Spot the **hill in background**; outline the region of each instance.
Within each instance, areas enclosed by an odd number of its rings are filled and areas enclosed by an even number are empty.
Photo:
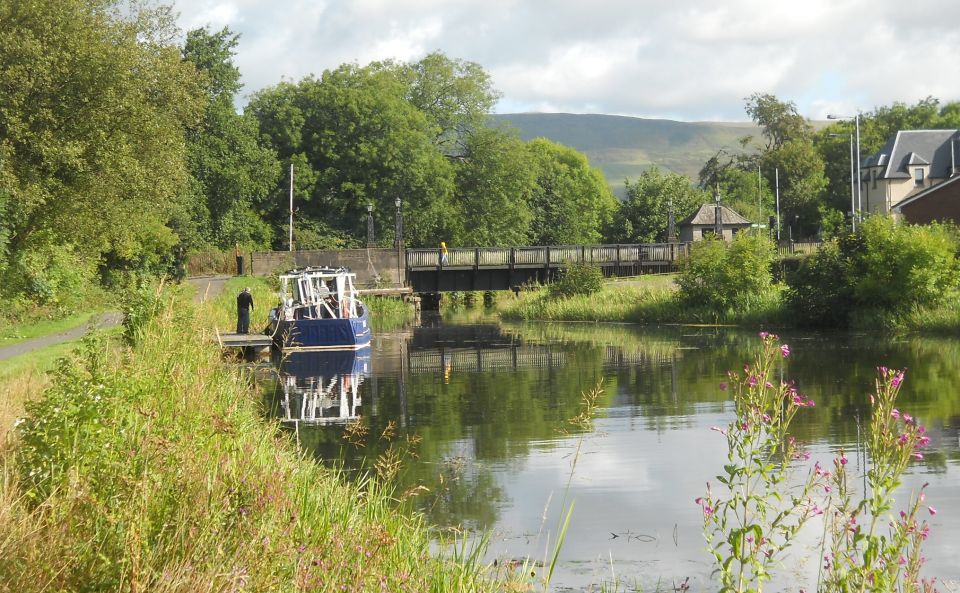
[[[492,115],[493,121],[506,123],[518,130],[523,141],[541,137],[570,146],[586,154],[592,166],[600,167],[614,191],[621,193],[625,177],[634,180],[644,171],[655,165],[662,169],[686,175],[696,182],[698,174],[704,163],[723,147],[735,153],[739,148],[739,139],[746,135],[759,136],[760,129],[752,122],[688,122],[595,114],[523,113]]]

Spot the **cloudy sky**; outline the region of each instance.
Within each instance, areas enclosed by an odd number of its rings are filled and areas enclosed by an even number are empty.
[[[930,95],[945,101],[960,100],[960,3],[950,0],[616,0],[188,0],[173,0],[184,30],[210,25],[215,31],[225,26],[242,35],[235,60],[244,75],[245,94],[286,79],[295,81],[347,62],[362,64],[387,58],[411,62],[436,49],[451,57],[478,62],[491,74],[496,88],[503,93],[497,112],[531,112],[605,113],[684,120],[746,120],[742,99],[754,92],[769,92],[796,103],[803,116],[822,120],[828,112],[848,114],[900,101],[911,103]]]

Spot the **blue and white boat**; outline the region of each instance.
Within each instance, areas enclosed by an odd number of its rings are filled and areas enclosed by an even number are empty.
[[[350,422],[359,418],[362,407],[361,385],[371,374],[370,351],[295,352],[282,357],[279,369],[280,387],[277,394],[275,413],[284,423],[318,425]]]
[[[356,275],[343,268],[309,267],[301,270],[292,270],[280,276],[281,290],[281,302],[274,310],[271,329],[275,344],[285,351],[359,350],[370,346],[371,332],[366,305],[358,298],[358,292],[354,285]]]

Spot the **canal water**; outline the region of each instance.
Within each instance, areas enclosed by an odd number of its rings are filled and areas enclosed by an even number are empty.
[[[400,460],[398,493],[422,486],[414,501],[434,525],[490,533],[490,556],[505,561],[527,558],[548,564],[567,507],[574,505],[551,590],[595,590],[599,583],[619,580],[622,590],[671,590],[685,582],[694,591],[713,590],[698,498],[725,464],[726,440],[710,427],[727,425],[733,417],[729,393],[719,389],[729,369],[739,369],[756,355],[760,342],[755,333],[729,329],[686,327],[643,329],[627,325],[561,324],[508,324],[450,316],[426,318],[418,327],[378,333],[368,353],[291,357],[285,366],[271,405],[298,442],[323,463],[344,464],[348,471],[369,467],[389,448]],[[956,590],[960,581],[960,389],[960,341],[934,338],[886,339],[871,335],[786,333],[781,337],[793,352],[778,371],[818,404],[797,415],[792,431],[814,457],[827,463],[843,449],[854,472],[863,473],[862,440],[878,365],[908,369],[898,406],[924,423],[931,441],[923,460],[911,464],[897,509],[924,483],[929,483],[926,500],[940,512],[930,517],[931,535],[925,544],[926,576],[937,576],[943,590]],[[816,533],[808,532],[778,575],[771,590],[814,590],[819,556]],[[582,412],[582,393],[601,387],[593,426],[583,431],[569,421]],[[358,418],[366,433],[347,428]]]

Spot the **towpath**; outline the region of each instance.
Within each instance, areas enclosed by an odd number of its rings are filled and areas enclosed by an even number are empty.
[[[94,317],[90,322],[71,329],[9,345],[0,348],[0,360],[4,360],[28,353],[45,347],[78,340],[92,330],[97,329],[107,329],[120,325],[124,319],[122,313],[115,311],[110,311]],[[230,276],[189,277],[188,282],[196,288],[193,302],[198,303],[213,299],[222,292],[225,284]]]

